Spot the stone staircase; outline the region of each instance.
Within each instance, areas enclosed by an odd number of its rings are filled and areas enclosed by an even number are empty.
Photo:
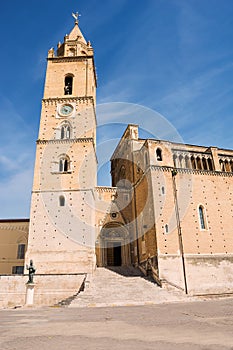
[[[176,290],[167,290],[159,287],[151,281],[143,276],[140,270],[133,267],[113,267],[111,268],[97,268],[95,272],[86,283],[84,291],[78,294],[70,303],[69,307],[94,307],[117,306],[139,305],[156,304],[167,302],[174,302],[191,300],[191,298],[185,295],[182,291]]]

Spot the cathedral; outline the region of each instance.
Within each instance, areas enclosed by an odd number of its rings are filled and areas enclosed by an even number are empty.
[[[149,266],[153,279],[160,286],[172,286],[192,295],[229,293],[233,293],[233,151],[214,147],[176,143],[164,140],[140,138],[138,125],[129,124],[111,157],[112,187],[97,186],[96,124],[96,96],[97,82],[93,48],[90,42],[86,40],[81,31],[76,17],[74,27],[58,46],[56,52],[52,47],[48,52],[46,76],[42,104],[39,133],[36,145],[36,154],[31,202],[30,220],[0,220],[0,274],[10,278],[27,272],[26,267],[32,259],[36,269],[36,274],[43,276],[62,275],[94,274],[97,267],[120,266],[137,266],[146,274]]]

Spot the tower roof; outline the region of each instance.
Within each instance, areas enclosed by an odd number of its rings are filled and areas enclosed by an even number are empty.
[[[87,44],[87,43],[80,29],[78,23],[78,19],[77,21],[76,19],[75,24],[73,28],[70,33],[69,35],[68,33],[67,40],[72,40],[72,41],[76,40],[80,41],[85,44]]]

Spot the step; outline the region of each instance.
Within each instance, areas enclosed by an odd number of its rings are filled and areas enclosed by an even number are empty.
[[[191,298],[187,296],[181,291],[162,289],[143,276],[140,270],[133,267],[112,267],[110,268],[97,268],[94,274],[90,276],[88,288],[86,288],[73,299],[69,307],[95,307],[112,306],[135,305],[142,305],[155,304],[167,302],[175,302],[191,300]]]

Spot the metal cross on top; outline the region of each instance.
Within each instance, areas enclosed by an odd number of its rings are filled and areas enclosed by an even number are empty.
[[[72,13],[73,18],[74,16],[75,22],[78,22],[78,18],[82,15],[77,12],[76,13]]]

